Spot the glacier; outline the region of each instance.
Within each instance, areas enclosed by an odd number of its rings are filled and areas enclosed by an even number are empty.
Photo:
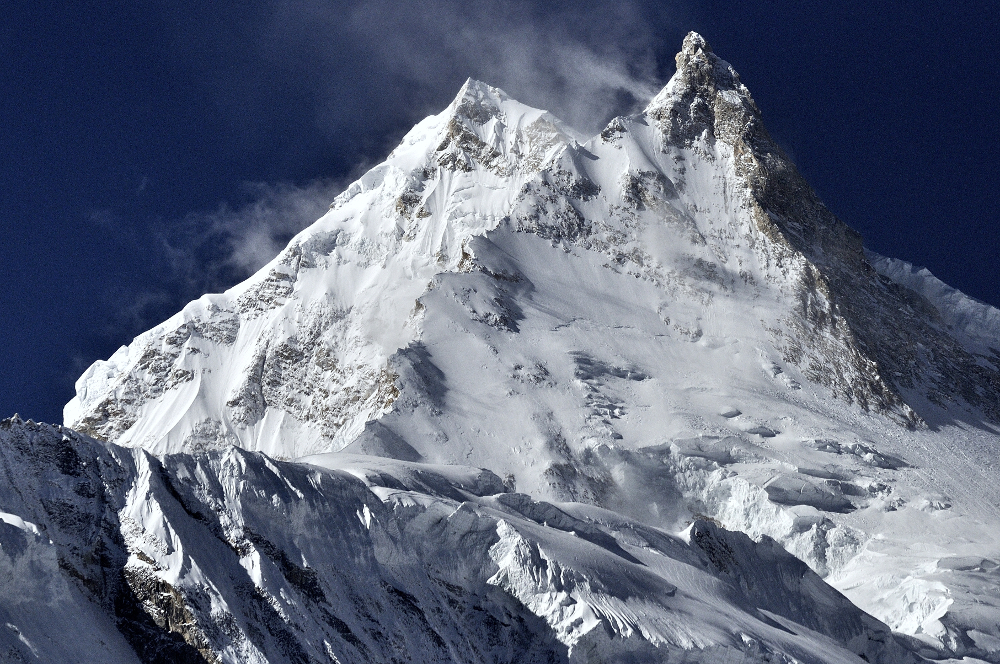
[[[481,82],[468,80],[450,107],[415,126],[390,156],[339,195],[328,212],[252,278],[224,293],[204,296],[82,374],[60,427],[9,419],[0,424],[0,566],[11,583],[0,602],[7,624],[0,646],[24,661],[103,661],[334,662],[655,662],[1000,661],[1000,469],[1000,313],[907,264],[866,251],[860,236],[828,211],[764,128],[759,108],[733,68],[693,32],[685,38],[673,78],[640,114],[616,119],[591,138]],[[53,641],[51,624],[79,637]]]

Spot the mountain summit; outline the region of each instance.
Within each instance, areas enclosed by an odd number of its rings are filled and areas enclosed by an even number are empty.
[[[7,496],[58,495],[37,503],[21,497],[0,505],[51,583],[84,579],[58,620],[103,606],[107,639],[158,644],[148,652],[213,661],[423,661],[896,661],[969,656],[1000,663],[1000,602],[985,592],[1000,569],[1000,473],[993,458],[1000,436],[1000,313],[897,261],[865,252],[861,238],[826,208],[764,128],[760,110],[734,69],[692,32],[684,40],[675,75],[639,115],[616,118],[588,141],[548,113],[523,105],[496,88],[469,79],[448,108],[416,125],[390,155],[337,197],[329,211],[252,278],[222,294],[206,295],[84,373],[64,414],[67,430],[11,420],[3,423]],[[88,517],[65,524],[59,506]]]

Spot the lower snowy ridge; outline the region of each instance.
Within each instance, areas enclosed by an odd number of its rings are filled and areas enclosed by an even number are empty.
[[[164,457],[96,441],[64,428],[11,419],[0,423],[0,659],[6,662],[477,662],[919,662],[883,624],[864,613],[768,537],[758,542],[700,519],[674,535],[589,504],[540,502],[509,490],[492,471],[456,466],[439,466],[342,453],[281,462],[239,448]]]

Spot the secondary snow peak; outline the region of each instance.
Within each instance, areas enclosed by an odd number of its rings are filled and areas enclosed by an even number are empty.
[[[358,436],[367,421],[392,404],[394,374],[385,365],[387,358],[416,339],[421,308],[416,301],[436,274],[456,269],[465,257],[468,239],[497,227],[525,182],[576,141],[569,130],[547,112],[519,103],[497,88],[469,79],[446,110],[417,124],[383,163],[373,168],[339,195],[326,215],[294,238],[276,259],[249,280],[220,295],[207,296],[121,350],[108,361],[95,363],[77,383],[77,396],[65,409],[66,422],[97,436],[161,451],[235,445],[283,456],[341,448]]]
[[[515,172],[532,173],[539,170],[567,145],[577,142],[577,134],[548,112],[530,107],[515,100],[502,90],[469,77],[446,112],[447,120],[443,125],[435,157],[437,164],[447,169],[468,172],[480,168],[501,177],[511,177]]]

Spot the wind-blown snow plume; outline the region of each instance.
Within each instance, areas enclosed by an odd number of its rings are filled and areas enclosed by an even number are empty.
[[[312,223],[328,209],[330,204],[349,182],[338,180],[316,180],[301,186],[285,183],[247,183],[244,187],[251,202],[235,207],[223,203],[215,211],[190,213],[179,223],[174,223],[162,231],[161,240],[177,278],[198,286],[201,293],[222,290],[231,285],[232,274],[241,274],[245,278],[272,260],[294,235]]]
[[[423,88],[439,88],[467,75],[491,82],[530,104],[549,110],[583,132],[597,131],[610,117],[634,111],[660,88],[652,46],[654,36],[638,3],[580,2],[562,10],[548,5],[543,13],[534,3],[479,0],[460,4],[444,1],[400,5],[379,0],[368,0],[352,11],[350,28],[379,46],[377,54],[384,61],[388,71]]]

